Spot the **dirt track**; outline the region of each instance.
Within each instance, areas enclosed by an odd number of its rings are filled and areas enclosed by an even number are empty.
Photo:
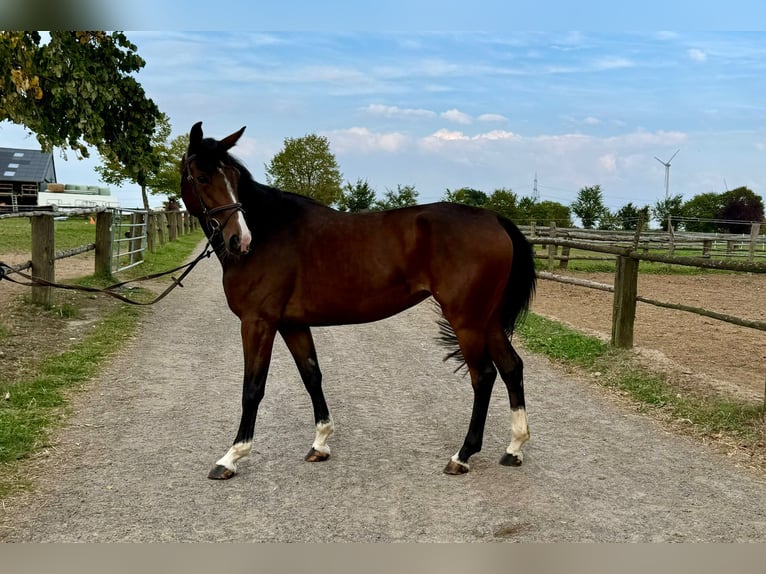
[[[85,392],[77,395],[71,423],[55,437],[54,447],[34,461],[38,490],[6,501],[0,515],[0,537],[7,541],[311,541],[766,541],[766,484],[705,447],[662,431],[656,424],[624,407],[588,382],[575,380],[525,352],[527,400],[532,438],[525,448],[525,466],[510,469],[496,464],[509,440],[507,395],[502,384],[496,386],[482,452],[472,458],[472,472],[459,478],[442,475],[441,468],[462,442],[470,412],[471,385],[440,360],[444,351],[433,342],[434,316],[428,303],[378,324],[314,330],[328,401],[336,422],[332,459],[312,465],[301,460],[314,438],[310,403],[284,345],[278,342],[258,420],[253,456],[241,465],[241,474],[226,483],[208,481],[207,470],[228,448],[238,425],[242,361],[237,322],[225,306],[217,262],[207,261],[178,290],[148,314],[140,334]]]

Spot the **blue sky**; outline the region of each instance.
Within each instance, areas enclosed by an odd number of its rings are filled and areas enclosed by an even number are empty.
[[[463,20],[465,28],[431,20],[432,27],[412,25],[411,18],[428,20],[425,13],[412,14],[408,25],[397,26],[391,12],[380,11],[380,28],[370,25],[371,17],[339,26],[327,19],[282,26],[273,3],[260,13],[261,31],[241,30],[244,18],[226,29],[206,32],[160,31],[127,31],[147,65],[138,76],[148,95],[170,116],[174,137],[201,120],[206,134],[219,138],[247,125],[245,135],[233,152],[245,162],[257,180],[264,181],[264,166],[282,147],[284,138],[316,133],[327,137],[345,180],[366,179],[379,195],[399,184],[416,186],[422,203],[439,200],[447,188],[472,187],[488,192],[504,186],[520,195],[532,195],[535,176],[540,199],[570,204],[583,186],[600,184],[607,206],[615,210],[629,202],[652,205],[664,196],[664,167],[654,157],[665,160],[678,150],[670,171],[670,193],[689,199],[697,194],[745,185],[764,196],[766,190],[766,32],[716,30],[715,18],[695,31],[611,31],[615,26],[595,25],[586,31],[541,30],[530,24],[504,31],[495,22]],[[59,182],[98,184],[94,161],[64,160],[57,151],[55,158]],[[0,146],[36,147],[36,141],[15,125],[0,124]],[[139,195],[134,185],[114,190],[124,206],[139,205]],[[217,20],[209,20],[209,28],[221,27]],[[203,19],[188,27],[206,27]],[[443,9],[458,5],[442,1]]]

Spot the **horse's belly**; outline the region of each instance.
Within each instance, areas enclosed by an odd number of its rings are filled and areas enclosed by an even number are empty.
[[[413,289],[409,286],[402,285],[378,290],[362,290],[350,291],[339,286],[332,294],[306,294],[301,297],[294,297],[286,308],[284,317],[286,321],[313,325],[336,325],[372,322],[392,316],[426,299],[431,293],[424,289]]]

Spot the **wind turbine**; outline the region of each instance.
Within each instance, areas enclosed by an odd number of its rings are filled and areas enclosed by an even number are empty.
[[[676,156],[680,150],[679,148],[670,158],[667,162],[664,162],[655,156],[655,159],[661,163],[665,166],[665,197],[666,205],[669,198],[669,175],[670,167],[672,159]]]

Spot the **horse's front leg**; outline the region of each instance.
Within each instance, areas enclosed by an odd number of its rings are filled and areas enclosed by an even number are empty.
[[[245,368],[243,385],[241,422],[234,442],[225,455],[218,460],[207,478],[219,480],[230,478],[236,474],[238,461],[249,455],[251,450],[258,407],[264,395],[266,381],[275,333],[274,327],[265,321],[259,319],[249,321],[243,320],[241,326]]]

